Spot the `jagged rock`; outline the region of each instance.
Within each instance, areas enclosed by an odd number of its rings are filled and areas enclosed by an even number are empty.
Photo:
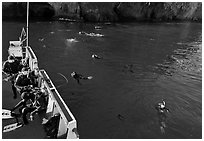
[[[64,19],[69,18],[75,20],[82,20],[90,22],[100,22],[129,21],[127,20],[134,21],[141,21],[145,20],[150,21],[166,21],[183,20],[187,20],[202,21],[202,2],[36,2],[34,3],[30,3],[30,18],[36,18],[57,19],[62,18]],[[3,19],[10,18],[26,18],[26,3],[14,2],[2,2],[2,15]]]
[[[26,8],[27,4],[24,2],[3,2],[2,5],[2,18],[5,19],[13,18],[17,19],[22,18],[26,18],[27,11]],[[37,19],[50,19],[54,16],[55,12],[54,8],[49,4],[45,2],[34,2],[29,4],[29,17],[32,19],[36,18]]]

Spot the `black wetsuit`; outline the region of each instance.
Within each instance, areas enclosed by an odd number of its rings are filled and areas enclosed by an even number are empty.
[[[10,62],[7,60],[3,65],[3,72],[5,72],[8,76],[9,78],[10,76],[10,80],[12,85],[12,89],[14,96],[13,95],[14,99],[17,98],[17,91],[15,85],[14,87],[15,79],[18,73],[22,68],[23,67],[20,62],[20,61],[16,59],[12,62]]]
[[[38,80],[37,82],[38,78],[39,77],[34,74],[34,71],[32,71],[29,73],[29,77],[31,82],[34,87],[37,87],[38,85]]]
[[[26,86],[32,85],[32,81],[31,80],[27,75],[19,74],[16,79],[15,85],[18,89],[19,92],[22,93],[24,89],[22,88]]]
[[[71,76],[76,79],[79,85],[80,84],[81,85],[80,81],[78,80],[83,79],[88,79],[88,78],[83,76],[83,75],[75,73],[75,75]]]
[[[38,101],[39,98],[38,98],[35,96],[39,94],[36,94],[37,91],[29,89],[28,89],[22,93],[21,96],[22,100],[10,111],[13,111],[18,108],[19,108],[19,114],[22,115],[23,121],[25,125],[28,124],[27,114],[32,112],[39,108],[41,106],[39,102]]]

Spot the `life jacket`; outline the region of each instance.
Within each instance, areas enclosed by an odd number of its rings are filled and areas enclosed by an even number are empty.
[[[3,71],[6,73],[12,74],[16,74],[17,73],[21,70],[22,66],[20,63],[20,61],[16,60],[12,61],[14,62],[9,62],[8,60],[6,61],[5,62],[3,66]]]
[[[12,74],[15,74],[19,72],[21,68],[20,69],[21,66],[19,61],[17,60],[13,61],[15,62],[10,63],[11,71]]]

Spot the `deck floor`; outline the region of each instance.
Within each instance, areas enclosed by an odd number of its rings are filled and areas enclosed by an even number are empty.
[[[2,132],[2,138],[5,139],[44,139],[46,138],[46,134],[43,128],[42,121],[42,115],[40,116],[37,114],[36,114],[33,121],[29,121],[29,124],[21,127],[15,130],[9,132],[3,133],[3,129]],[[11,88],[11,84],[10,82],[2,81],[2,108],[5,109],[12,109],[21,99],[20,100],[20,95],[18,95],[17,99],[13,99],[13,93]],[[2,130],[4,126],[17,122],[16,121],[15,119],[2,119]],[[18,109],[16,109],[15,112],[18,112]],[[18,120],[21,121],[22,121],[22,119]],[[3,75],[2,77],[4,77]]]

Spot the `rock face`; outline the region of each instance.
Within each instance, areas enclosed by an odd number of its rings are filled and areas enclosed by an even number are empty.
[[[202,7],[201,3],[183,3],[167,2],[163,3],[161,2],[155,3],[150,2],[144,3],[146,2],[142,3],[122,3],[117,6],[116,11],[117,15],[118,15],[120,20],[128,19],[131,20],[154,20],[158,21],[185,20],[201,20],[202,18]]]
[[[52,8],[53,6],[53,8],[55,12],[54,17],[68,18],[75,19],[80,19],[80,8],[78,3],[76,2],[68,2],[70,3],[66,2],[68,3],[62,2],[51,2],[49,3]]]
[[[27,4],[23,2],[3,2],[2,5],[2,18],[5,19],[25,19],[27,14],[27,7],[26,9]],[[34,3],[30,3],[29,6],[29,17],[32,19],[50,19],[54,16],[55,12],[54,8],[48,3],[44,2],[36,2]]]
[[[77,20],[82,20],[90,22],[100,22],[133,21],[166,21],[183,20],[187,20],[202,21],[202,2],[48,2],[50,3],[42,2],[38,3],[34,3],[30,3],[30,14],[32,18],[44,18],[48,19],[59,18],[67,18]],[[2,15],[3,19],[6,18],[11,18],[15,17],[22,18],[26,16],[26,3],[16,3],[12,2],[8,3],[2,2],[2,11],[3,11]]]

